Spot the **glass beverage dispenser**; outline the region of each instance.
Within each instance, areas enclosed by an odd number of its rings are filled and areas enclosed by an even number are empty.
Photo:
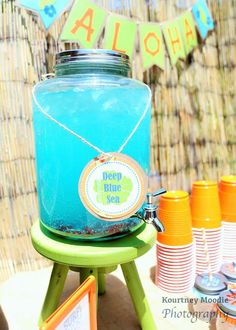
[[[130,69],[129,59],[127,55],[117,52],[98,49],[90,50],[78,50],[62,51],[56,56],[55,77],[41,82],[35,86],[33,94],[34,101],[33,108],[34,112],[33,118],[35,138],[37,183],[40,214],[40,219],[43,226],[54,232],[67,237],[82,239],[103,239],[121,236],[137,229],[142,222],[139,217],[135,217],[114,221],[108,221],[95,216],[89,212],[82,202],[78,190],[78,185],[81,174],[89,162],[105,153],[115,153],[127,155],[140,165],[146,176],[149,170],[150,137],[151,93],[149,88],[144,84],[128,77]]]

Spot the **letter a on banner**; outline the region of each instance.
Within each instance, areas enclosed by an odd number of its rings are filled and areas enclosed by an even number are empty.
[[[197,46],[197,36],[195,28],[195,26],[192,14],[189,12],[184,13],[179,19],[179,24],[181,31],[182,36],[182,40],[183,40],[186,53],[186,55],[190,53],[193,48]]]
[[[178,59],[180,58],[185,59],[185,54],[184,45],[181,36],[181,32],[178,22],[179,24],[178,20],[175,20],[175,21],[164,24],[162,29],[163,31],[168,50],[172,65],[175,65]]]
[[[163,70],[164,70],[165,65],[164,48],[164,44],[162,36],[161,28],[158,24],[142,23],[144,24],[140,24],[139,31],[140,29],[140,42],[141,50],[143,61],[144,69],[147,69],[153,65],[156,65]]]
[[[110,15],[107,22],[105,37],[104,48],[122,52],[126,54],[131,58],[132,58],[133,53],[136,34],[137,26],[133,21],[123,18],[117,15]]]
[[[205,39],[209,30],[212,30],[214,27],[214,23],[211,16],[210,12],[205,1],[206,0],[198,0],[196,4],[193,6],[192,11],[194,17],[200,34],[202,39]]]
[[[86,0],[76,0],[71,10],[70,14],[62,32],[60,39],[66,41],[72,41],[70,40],[78,41],[83,47],[87,48],[91,48],[95,42],[98,38],[105,21],[106,13],[104,10],[92,3]]]

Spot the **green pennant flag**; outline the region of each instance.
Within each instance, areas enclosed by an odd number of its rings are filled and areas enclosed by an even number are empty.
[[[91,2],[86,0],[76,0],[72,8],[68,18],[62,32],[60,39],[67,41],[74,40],[79,42],[83,47],[88,48],[92,48],[95,42],[98,38],[105,21],[106,13],[105,11]]]
[[[169,22],[164,24],[162,29],[164,35],[172,65],[175,65],[178,59],[180,58],[185,59],[186,56],[185,53],[184,45],[181,36],[181,32],[178,22],[179,24],[178,20],[173,20],[175,21]]]
[[[139,28],[140,34],[140,44],[143,61],[144,68],[147,69],[153,65],[155,64],[163,70],[164,70],[165,65],[164,48],[164,44],[162,36],[161,28],[158,24],[142,23],[141,23]]]
[[[115,15],[110,15],[107,22],[106,30],[105,35],[104,48],[122,52],[128,55],[132,58],[135,42],[137,27],[136,23],[128,19]]]
[[[179,26],[181,31],[182,39],[184,44],[186,55],[190,53],[194,47],[196,47],[198,43],[197,40],[197,35],[196,33],[194,21],[191,12],[185,12],[179,19]]]

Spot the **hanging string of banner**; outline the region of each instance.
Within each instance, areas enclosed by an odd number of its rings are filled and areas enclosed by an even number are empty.
[[[165,70],[165,43],[173,67],[179,59],[185,59],[188,54],[198,45],[197,30],[203,40],[207,37],[208,31],[213,30],[214,24],[210,11],[205,0],[197,0],[192,7],[187,10],[180,16],[172,20],[160,23],[150,22],[141,22],[119,15],[110,12],[88,0],[77,0],[73,1],[59,0],[43,0],[39,1],[23,0],[19,0],[15,3],[20,6],[36,12],[39,14],[46,29],[48,29],[59,16],[65,11],[71,9],[67,20],[63,28],[60,38],[63,41],[73,41],[77,42],[84,48],[93,48],[105,27],[105,35],[103,44],[103,48],[119,51],[127,54],[132,58],[134,50],[136,38],[139,30],[139,41],[144,70],[156,64],[160,69]]]

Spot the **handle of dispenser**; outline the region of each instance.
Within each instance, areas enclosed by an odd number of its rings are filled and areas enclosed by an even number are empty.
[[[159,195],[163,194],[167,192],[166,189],[162,188],[160,189],[156,192],[152,193],[148,193],[147,196],[147,202],[148,204],[152,204],[152,200],[154,196],[155,197]]]
[[[154,198],[155,197],[159,195],[163,194],[167,192],[165,188],[162,188],[160,189],[156,192],[152,194]]]

